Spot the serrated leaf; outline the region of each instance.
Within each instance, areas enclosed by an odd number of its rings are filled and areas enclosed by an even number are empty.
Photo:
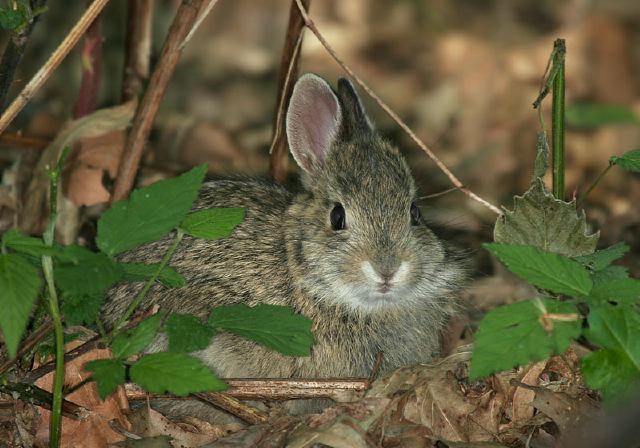
[[[608,302],[613,302],[625,305],[635,305],[640,304],[640,280],[629,278],[608,281],[595,285],[589,294],[588,301],[591,304],[605,304]]]
[[[636,172],[636,173],[640,172],[640,149],[636,149],[627,152],[621,156],[612,156],[610,159],[610,163],[614,164],[626,170],[627,171]]]
[[[97,387],[99,396],[103,400],[117,389],[118,386],[125,383],[126,375],[126,368],[122,361],[118,359],[101,359],[88,362],[84,365],[84,369],[92,373],[92,378],[95,382]]]
[[[619,280],[629,278],[629,274],[627,269],[622,266],[612,265],[598,271],[595,271],[591,274],[594,286],[607,282],[615,280]]]
[[[560,294],[576,297],[586,297],[592,289],[592,281],[586,268],[581,264],[571,259],[555,253],[545,252],[535,247],[491,243],[483,246],[494,253],[511,272],[540,288]]]
[[[618,243],[605,249],[599,250],[591,254],[575,257],[575,260],[595,271],[599,271],[604,269],[614,261],[622,257],[629,250],[629,246],[624,243]]]
[[[245,213],[244,208],[213,208],[194,212],[189,214],[179,226],[186,233],[195,237],[213,240],[224,238],[231,234],[235,227],[243,221]]]
[[[569,203],[556,199],[546,189],[542,180],[537,178],[533,180],[531,188],[522,196],[514,196],[514,211],[505,210],[497,219],[494,229],[494,242],[502,243],[534,246],[549,252],[553,252],[572,257],[593,253],[599,237],[599,233],[588,235],[584,211],[577,215],[574,201]]]
[[[119,333],[114,339],[111,346],[113,353],[115,357],[125,359],[144,350],[154,339],[159,329],[162,315],[156,314],[139,323],[136,327],[123,333]]]
[[[0,27],[4,29],[13,30],[19,27],[25,22],[26,18],[22,10],[18,9],[17,10],[11,9],[2,9],[0,12]]]
[[[637,123],[638,119],[634,112],[629,108],[622,105],[590,103],[577,103],[569,105],[566,109],[566,125],[579,128],[593,128],[608,125]]]
[[[581,321],[574,305],[549,299],[535,299],[500,307],[488,313],[482,320],[476,333],[471,363],[470,379],[475,379],[518,366],[545,359],[552,354],[560,354],[567,349],[571,341],[579,336],[581,331]]]
[[[116,203],[104,213],[98,223],[98,231],[96,242],[101,251],[111,256],[136,247],[140,245],[160,238],[178,226],[185,218],[197,196],[207,169],[206,165],[201,165],[175,178],[157,182],[149,186],[133,191],[129,198]]]
[[[78,248],[73,250],[78,258],[78,263],[54,263],[54,270],[56,285],[66,293],[77,296],[92,295],[100,294],[117,282],[123,278],[124,273],[121,267],[107,256],[101,253],[94,253],[84,248]]]
[[[83,295],[78,295],[67,293],[63,293],[61,306],[62,312],[65,318],[65,322],[69,325],[93,325],[98,317],[105,298],[105,293],[98,293]]]
[[[586,356],[582,361],[582,371],[588,386],[602,391],[605,400],[610,401],[625,397],[627,393],[640,385],[640,321],[640,315],[636,310],[618,306],[604,306],[592,309],[588,317],[589,328],[584,332],[589,341],[600,346],[601,350]]]
[[[141,263],[119,263],[124,272],[124,281],[145,281],[152,277],[156,271],[160,263],[147,264]],[[165,266],[161,271],[157,279],[161,283],[165,286],[173,288],[174,287],[183,287],[186,283],[185,278],[173,268],[170,266]]]
[[[0,310],[0,329],[4,337],[5,343],[10,357],[15,357],[18,345],[26,327],[34,303],[38,296],[41,284],[41,280],[37,269],[21,256],[17,254],[0,254]]]
[[[147,354],[130,368],[130,376],[133,381],[148,391],[158,394],[168,392],[180,396],[185,396],[192,393],[207,391],[218,391],[225,390],[229,387],[214,375],[200,360],[189,355],[181,353],[164,353]]]
[[[44,255],[52,256],[57,256],[61,255],[61,248],[48,246],[41,238],[26,236],[16,229],[10,229],[2,235],[2,244],[18,252],[36,257],[40,257]]]
[[[295,313],[291,307],[262,304],[252,307],[243,304],[215,307],[209,317],[209,323],[217,329],[228,331],[256,342],[261,345],[289,356],[309,356],[314,339],[311,329],[312,321],[304,316]]]
[[[169,351],[176,352],[192,352],[206,348],[210,343],[211,339],[215,333],[214,329],[193,315],[177,314],[174,313],[169,316],[164,327],[169,340]]]

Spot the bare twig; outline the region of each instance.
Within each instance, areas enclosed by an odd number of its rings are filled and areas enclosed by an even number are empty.
[[[223,410],[241,419],[251,425],[265,423],[268,419],[268,415],[267,413],[256,408],[243,403],[236,398],[220,393],[210,392],[208,393],[197,393],[193,395],[200,400],[213,405],[218,408]]]
[[[0,384],[0,393],[10,395],[15,398],[9,401],[15,401],[16,399],[36,405],[51,411],[53,394],[32,384],[18,383],[8,383],[6,384]],[[62,415],[75,420],[85,420],[91,412],[85,408],[70,401],[62,399]]]
[[[86,31],[81,52],[81,82],[79,92],[74,106],[73,117],[75,119],[85,116],[94,111],[96,108],[102,72],[102,31],[100,15],[98,16]]]
[[[5,133],[0,134],[0,144],[6,144],[18,147],[41,150],[47,147],[51,142],[51,140],[44,139],[36,137],[22,135],[14,133],[5,132]]]
[[[16,70],[24,53],[28,39],[39,18],[37,14],[25,28],[17,32],[13,32],[5,48],[0,64],[0,112],[4,110],[6,99],[15,75]],[[29,7],[33,10],[41,10],[45,5],[47,0],[32,0]]]
[[[274,124],[272,144],[269,151],[270,155],[270,174],[277,183],[283,183],[286,178],[286,174],[288,162],[288,155],[285,134],[285,115],[289,100],[292,93],[294,82],[297,76],[299,56],[302,41],[305,22],[297,7],[296,2],[292,0],[287,31],[282,56],[277,90],[278,94],[276,112],[276,119]],[[303,7],[308,11],[311,0],[302,0]]]
[[[88,8],[76,24],[47,61],[32,78],[22,91],[2,115],[0,118],[0,133],[2,133],[27,103],[35,94],[46,81],[83,35],[93,21],[106,5],[109,0],[95,0]]]
[[[19,348],[15,357],[4,362],[0,367],[0,374],[4,373],[7,370],[20,358],[31,351],[40,341],[52,331],[53,327],[52,320],[48,317],[46,317],[43,323],[34,331],[21,343]]]
[[[112,197],[112,202],[125,198],[132,188],[142,155],[143,150],[146,143],[155,117],[169,81],[178,62],[181,52],[181,45],[196,21],[199,12],[207,0],[183,0],[177,11],[163,46],[158,63],[153,72],[147,89],[134,119],[120,163]]]
[[[189,32],[180,45],[180,50],[185,46],[195,33],[213,8],[218,0],[209,0],[208,4],[203,5],[198,13],[198,17],[195,23]]]
[[[154,5],[154,0],[129,0],[128,4],[127,19],[126,48],[122,92],[122,101],[125,102],[138,97],[142,91],[144,82],[148,79],[150,68],[150,57],[152,38],[152,24]]]
[[[389,106],[380,99],[376,93],[357,75],[353,71],[336,53],[320,32],[302,5],[302,0],[295,0],[299,11],[303,17],[305,24],[332,57],[347,73],[407,134],[426,154],[449,179],[454,186],[470,198],[478,202],[499,215],[502,213],[496,206],[469,190],[427,146],[411,129]]]

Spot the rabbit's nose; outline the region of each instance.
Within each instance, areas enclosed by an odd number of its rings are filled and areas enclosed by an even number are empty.
[[[374,268],[376,272],[379,276],[383,282],[388,283],[392,281],[397,272],[400,267],[401,263],[399,259],[395,257],[389,256],[385,256],[387,257],[382,257],[374,263]]]

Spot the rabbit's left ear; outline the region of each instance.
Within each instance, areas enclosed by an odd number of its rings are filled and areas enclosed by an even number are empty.
[[[366,113],[360,98],[350,80],[341,77],[338,82],[338,96],[340,101],[343,106],[344,124],[345,130],[349,136],[361,135],[372,132],[374,127]]]
[[[286,124],[287,137],[290,149],[298,165],[308,173],[311,174],[323,165],[327,153],[332,147],[339,135],[342,121],[342,111],[339,101],[326,81],[314,74],[304,74],[295,84],[287,113]]]

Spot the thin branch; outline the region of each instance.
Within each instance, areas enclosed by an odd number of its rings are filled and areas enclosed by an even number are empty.
[[[75,119],[88,115],[96,110],[102,73],[102,39],[103,41],[101,22],[100,16],[98,16],[86,31],[81,52],[81,82],[78,95],[74,104],[73,117]]]
[[[30,100],[48,79],[58,66],[84,34],[93,21],[106,5],[109,0],[95,0],[88,8],[73,28],[43,66],[39,70],[2,115],[0,118],[0,134],[4,131],[22,109]]]
[[[15,73],[24,53],[30,35],[39,19],[39,14],[32,18],[30,23],[22,30],[18,32],[13,31],[0,61],[0,112],[4,110],[6,99],[14,78]],[[31,10],[42,10],[48,0],[32,0],[30,3]]]
[[[270,157],[270,175],[278,183],[283,183],[286,178],[286,174],[288,162],[288,153],[286,144],[285,121],[286,110],[293,88],[294,82],[297,77],[299,56],[302,42],[305,21],[297,8],[296,3],[292,0],[290,10],[289,20],[281,62],[277,91],[278,93],[276,115],[273,132],[273,140],[269,151]],[[302,0],[305,10],[308,10],[311,0]]]
[[[177,65],[181,52],[181,45],[198,18],[198,14],[206,0],[183,0],[177,11],[163,46],[158,63],[153,72],[147,89],[144,95],[133,122],[120,163],[112,197],[112,203],[129,196],[128,195],[133,186],[144,148],[147,142],[153,121],[156,115],[170,79]]]
[[[269,417],[267,413],[256,408],[243,403],[236,398],[220,393],[211,392],[207,393],[197,393],[193,395],[200,400],[213,405],[218,408],[223,410],[241,419],[251,425],[265,423]]]
[[[19,134],[13,133],[5,132],[0,135],[0,144],[7,144],[13,146],[24,148],[42,150],[46,148],[51,142],[51,140],[44,139],[37,137],[27,136]]]
[[[208,4],[203,5],[198,13],[198,17],[195,23],[189,32],[180,45],[180,49],[181,51],[195,33],[206,18],[210,12],[216,4],[218,0],[209,0]]]
[[[304,19],[306,25],[332,57],[347,73],[409,136],[426,154],[447,177],[456,188],[472,199],[478,202],[491,210],[498,215],[503,214],[496,206],[474,193],[466,187],[461,182],[448,168],[428,147],[395,112],[375,94],[371,88],[357,75],[353,71],[335,52],[318,29],[305,10],[300,0],[295,0],[299,10]]]
[[[30,352],[39,342],[51,332],[53,328],[53,324],[50,318],[46,317],[43,323],[34,331],[21,343],[19,348],[15,357],[7,360],[0,366],[0,375],[6,371],[12,366],[23,356]]]
[[[8,383],[6,384],[0,384],[0,393],[11,395],[13,398],[6,401],[10,403],[19,400],[36,405],[51,411],[52,408],[53,394],[43,389],[31,384],[19,383]],[[66,417],[76,420],[85,420],[90,414],[89,410],[68,400],[62,399],[61,414]],[[1,403],[6,400],[0,400]]]
[[[152,38],[152,24],[154,5],[154,0],[129,0],[127,14],[127,23],[125,59],[122,92],[122,101],[126,102],[138,97],[143,90],[143,86],[149,77],[150,67],[150,58]]]

